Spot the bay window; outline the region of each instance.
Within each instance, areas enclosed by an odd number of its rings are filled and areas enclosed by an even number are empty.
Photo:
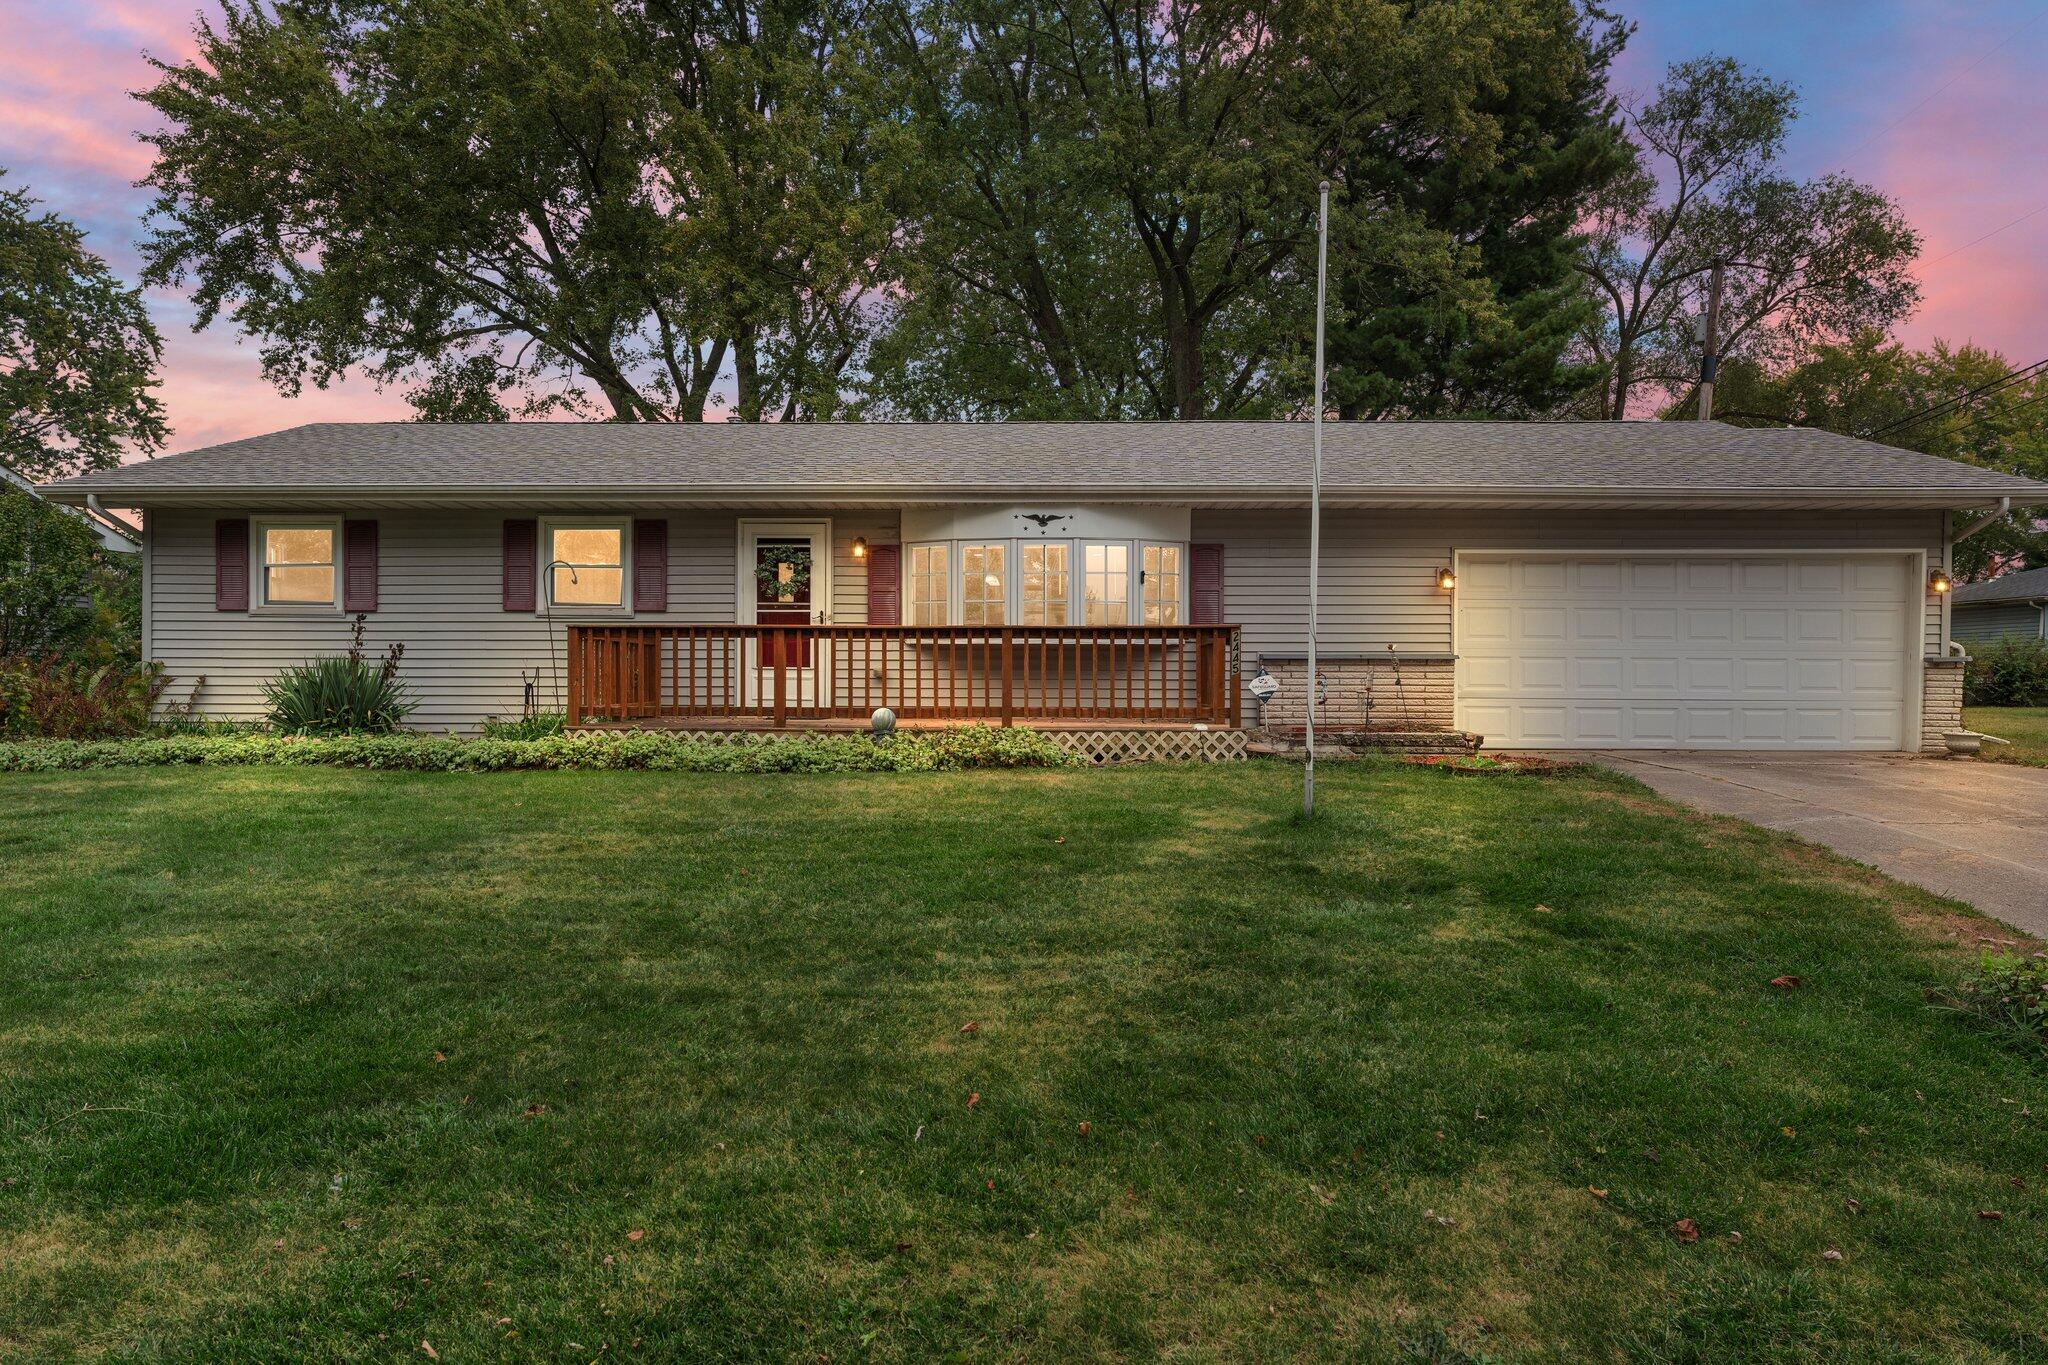
[[[1019,539],[937,541],[907,543],[903,558],[905,622],[912,625],[941,625],[1049,627],[1177,626],[1187,622],[1186,544],[1180,541]]]

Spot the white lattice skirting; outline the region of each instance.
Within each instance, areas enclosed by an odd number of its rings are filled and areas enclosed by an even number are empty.
[[[1212,731],[1089,729],[1038,731],[1044,738],[1089,762],[1101,766],[1149,762],[1235,762],[1248,758],[1246,732],[1237,730]],[[683,738],[713,744],[757,744],[801,737],[809,731],[676,730],[664,732]]]
[[[1176,730],[1044,730],[1043,737],[1098,766],[1151,762],[1230,762],[1246,760],[1247,735],[1239,730],[1184,731]]]

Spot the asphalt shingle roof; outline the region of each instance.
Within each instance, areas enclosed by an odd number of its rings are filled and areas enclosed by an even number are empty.
[[[1993,580],[1959,586],[1952,596],[1956,606],[2034,599],[2048,599],[2048,567],[2006,574]]]
[[[1036,488],[1045,492],[1162,488],[1261,493],[1308,484],[1310,425],[1276,422],[903,424],[324,423],[301,426],[66,480],[52,491],[117,496],[208,491],[618,488],[917,489]],[[1700,422],[1546,423],[1446,421],[1326,423],[1325,487],[1335,489],[1815,491],[1940,490],[2048,501],[2048,485],[1841,435],[1806,429],[1755,429]]]

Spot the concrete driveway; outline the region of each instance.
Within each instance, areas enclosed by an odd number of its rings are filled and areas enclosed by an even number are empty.
[[[2048,769],[1982,762],[1879,755],[1631,751],[1606,751],[1589,756],[1685,805],[1798,835],[1922,887],[1967,903],[2037,936],[2048,937]]]

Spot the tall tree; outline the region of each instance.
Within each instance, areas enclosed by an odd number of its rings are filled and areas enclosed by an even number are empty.
[[[161,80],[141,97],[167,119],[149,181],[157,191],[149,277],[165,283],[193,279],[201,326],[225,311],[262,342],[266,375],[287,393],[360,365],[379,380],[410,383],[423,416],[488,415],[510,399],[528,413],[597,411],[621,420],[701,419],[737,351],[743,368],[738,416],[804,416],[837,406],[838,378],[861,343],[862,308],[889,225],[854,202],[887,141],[871,149],[856,104],[826,104],[859,75],[855,5],[665,0],[227,0],[219,23],[201,21],[194,61],[157,65]]]
[[[1892,201],[1876,190],[1835,173],[1800,182],[1783,174],[1777,163],[1799,102],[1793,89],[1722,58],[1708,57],[1671,66],[1654,97],[1628,111],[1627,123],[1641,158],[1635,172],[1616,181],[1600,198],[1583,267],[1601,312],[1580,338],[1586,355],[1606,372],[1594,407],[1601,418],[1624,419],[1638,395],[1662,402],[1687,391],[1697,372],[1699,348],[1692,329],[1713,267],[1724,266],[1726,279],[1720,311],[1722,354],[1780,367],[1801,360],[1820,342],[1844,339],[1865,328],[1886,329],[1909,314],[1919,295],[1910,268],[1920,241]]]
[[[39,201],[20,188],[7,185],[0,169],[0,464],[33,481],[117,464],[125,453],[152,454],[167,440],[168,428],[155,391],[162,344],[138,291],[124,283],[84,243],[84,233],[56,214],[36,212]]]
[[[1952,346],[1938,339],[1926,350],[1912,350],[1872,329],[1842,343],[1818,345],[1806,361],[1774,374],[1752,359],[1726,367],[1717,388],[1716,416],[1738,424],[1806,426],[1876,439],[1889,444],[2037,479],[2048,479],[2048,371],[2005,382],[2015,369],[2001,353],[1972,345]],[[2048,531],[2031,508],[2000,520],[1957,548],[1956,572],[1966,580],[2048,564]]]
[[[888,29],[914,127],[922,134],[928,210],[914,223],[909,305],[883,354],[901,362],[878,376],[885,403],[906,391],[921,410],[1072,411],[1187,418],[1246,414],[1298,405],[1318,179],[1341,181],[1333,250],[1343,260],[1435,279],[1454,274],[1454,245],[1403,200],[1408,188],[1363,174],[1428,141],[1465,175],[1496,160],[1501,120],[1482,108],[1482,94],[1505,88],[1500,56],[1570,11],[1548,0],[1512,0],[1485,6],[1381,0],[1226,0],[940,0],[916,6],[904,0]]]
[[[1475,108],[1498,129],[1492,156],[1475,159],[1425,126],[1380,132],[1341,174],[1348,191],[1393,195],[1454,245],[1447,280],[1346,260],[1334,282],[1341,319],[1331,330],[1329,390],[1344,417],[1545,414],[1569,403],[1597,383],[1599,369],[1565,354],[1597,312],[1577,268],[1585,241],[1579,230],[1598,193],[1634,165],[1607,82],[1610,65],[1628,37],[1630,27],[1591,5],[1555,0],[1537,22],[1499,41],[1493,78],[1479,90]]]

